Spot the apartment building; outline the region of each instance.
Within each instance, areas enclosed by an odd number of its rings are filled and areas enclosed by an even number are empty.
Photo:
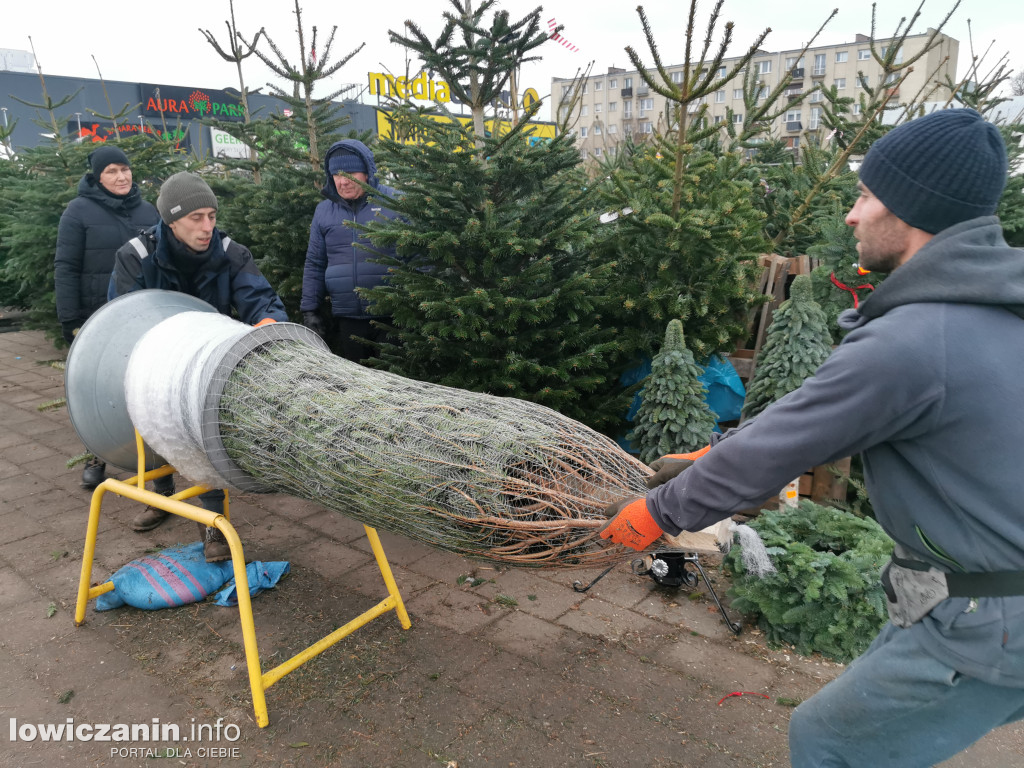
[[[771,134],[796,149],[821,127],[823,97],[819,86],[836,88],[840,96],[859,97],[866,83],[873,88],[883,84],[883,69],[870,53],[870,37],[858,33],[852,42],[810,48],[801,56],[801,49],[775,52],[759,51],[749,62],[761,84],[761,97],[771,92],[789,70],[794,76],[784,95],[792,104],[772,125]],[[557,122],[568,120],[569,128],[577,133],[579,148],[587,160],[615,152],[618,143],[630,134],[649,134],[666,126],[666,100],[650,89],[636,71],[610,67],[606,73],[588,77],[583,83],[577,99],[573,98],[572,79],[552,78],[551,97],[557,101]],[[938,35],[935,46],[913,65],[913,70],[899,86],[889,89],[889,98],[895,105],[924,97],[934,82],[955,81],[959,42],[945,35]],[[744,118],[743,79],[739,76],[719,90],[705,97],[707,119],[719,124],[729,120],[742,124]],[[923,51],[932,30],[906,38],[896,56],[897,63],[909,59]],[[683,81],[683,64],[666,67],[674,83]],[[718,76],[725,76],[740,57],[723,60]],[[881,40],[874,43],[879,54],[884,56],[892,40]],[[944,87],[931,93],[930,100],[946,98],[950,92]]]

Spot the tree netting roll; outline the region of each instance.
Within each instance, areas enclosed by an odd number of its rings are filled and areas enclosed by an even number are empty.
[[[414,381],[361,366],[300,342],[274,341],[255,349],[235,366],[223,388],[219,404],[220,434],[227,454],[239,468],[269,487],[322,504],[372,526],[399,533],[436,547],[480,559],[520,566],[596,566],[623,558],[621,546],[608,546],[595,534],[605,521],[602,510],[614,498],[645,495],[649,469],[602,435],[541,405]]]

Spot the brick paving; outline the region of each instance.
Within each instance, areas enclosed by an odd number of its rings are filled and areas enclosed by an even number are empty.
[[[590,582],[595,572],[499,570],[381,531],[381,539],[413,622],[404,632],[393,613],[376,619],[267,691],[270,725],[260,730],[254,723],[237,611],[204,603],[151,613],[124,608],[98,614],[90,607],[85,625],[75,628],[73,615],[90,494],[79,487],[80,467],[66,469],[67,459],[83,451],[64,408],[39,409],[63,394],[62,372],[48,363],[63,358],[37,331],[0,331],[0,587],[0,706],[6,719],[0,766],[446,766],[450,768],[562,766],[787,766],[786,732],[791,702],[807,698],[842,670],[842,666],[769,648],[750,625],[734,638],[703,591],[665,590],[621,565],[584,595],[572,590],[572,581]],[[239,495],[232,500],[232,518],[250,559],[291,561],[293,571],[277,587],[252,602],[263,668],[274,666],[373,605],[387,595],[360,523],[307,502],[279,495]],[[76,724],[174,722],[186,735],[191,724],[237,724],[238,740],[118,743],[11,741],[10,724],[65,723],[70,717]],[[149,549],[193,540],[193,523],[176,519],[145,535],[129,530],[138,504],[109,494],[105,499],[92,578],[96,582]],[[1024,765],[1024,727],[1014,724],[995,732],[944,766],[999,768]],[[716,567],[705,568],[723,591],[727,584]],[[226,757],[208,757],[210,747],[234,748]],[[762,697],[721,697],[738,690],[762,693]],[[173,750],[169,758],[137,750],[147,749]]]

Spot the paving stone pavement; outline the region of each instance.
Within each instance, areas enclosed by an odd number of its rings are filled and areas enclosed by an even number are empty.
[[[714,768],[788,765],[786,732],[791,702],[805,699],[842,671],[842,666],[769,648],[753,627],[734,638],[703,591],[666,590],[620,566],[583,595],[571,589],[573,581],[590,582],[596,572],[494,569],[381,530],[381,539],[413,623],[403,631],[392,612],[375,620],[267,690],[270,726],[255,726],[237,611],[206,602],[154,613],[125,608],[99,613],[90,608],[84,626],[75,628],[73,618],[90,494],[79,487],[80,467],[66,468],[68,458],[83,452],[64,407],[41,408],[63,396],[62,372],[48,363],[64,357],[36,331],[0,331],[0,632],[0,707],[6,719],[0,766],[416,766],[531,768],[535,766],[699,766]],[[278,587],[253,599],[256,631],[264,669],[277,665],[387,596],[361,524],[308,502],[280,495],[238,495],[232,499],[232,517],[250,560],[289,560],[293,569]],[[193,523],[177,519],[143,535],[129,529],[138,504],[109,494],[104,502],[92,581],[99,584],[120,566],[152,549],[193,540]],[[67,724],[175,724],[180,738],[118,742],[28,739],[35,724]],[[944,766],[1003,768],[1024,765],[1024,726],[1000,728]],[[708,574],[723,591],[726,579],[712,566]],[[762,694],[726,698],[733,690]]]

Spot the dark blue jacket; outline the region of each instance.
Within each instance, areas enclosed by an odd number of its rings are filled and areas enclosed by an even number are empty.
[[[230,316],[233,308],[242,322],[253,325],[266,318],[282,321],[288,321],[287,313],[279,297],[256,266],[250,251],[215,228],[208,252],[208,257],[191,278],[177,268],[169,241],[174,235],[161,223],[128,242],[116,252],[113,272],[109,278],[108,301],[131,291],[146,289],[161,289],[187,293],[209,303],[222,314]]]
[[[394,197],[396,191],[379,183],[373,153],[360,141],[348,139],[332,144],[324,159],[326,182],[321,192],[326,199],[318,204],[312,220],[303,276],[301,311],[314,311],[319,308],[325,296],[330,295],[333,316],[368,319],[368,302],[357,295],[356,288],[371,288],[380,284],[387,273],[387,267],[368,260],[380,258],[382,252],[393,255],[393,250],[375,249],[367,237],[346,222],[365,224],[378,217],[391,219],[398,215],[367,194],[355,201],[346,201],[338,195],[328,165],[330,158],[344,147],[362,156],[368,169],[368,185],[386,195]]]
[[[116,251],[132,237],[159,222],[159,215],[153,205],[143,200],[136,184],[126,196],[112,195],[102,188],[89,172],[79,182],[78,196],[70,202],[60,219],[54,265],[57,318],[63,324],[78,326],[107,301],[107,291]]]

